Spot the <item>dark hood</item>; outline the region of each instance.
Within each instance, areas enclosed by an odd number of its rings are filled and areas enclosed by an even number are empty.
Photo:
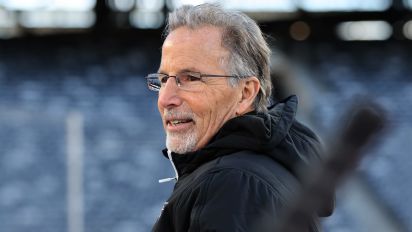
[[[312,160],[319,160],[321,149],[319,140],[313,132],[303,125],[295,120],[297,105],[297,96],[292,96],[267,109],[269,113],[260,113],[252,112],[232,119],[225,123],[224,125],[212,139],[209,144],[200,150],[182,155],[172,153],[174,163],[178,170],[180,176],[191,172],[202,164],[221,156],[232,154],[238,151],[249,150],[261,155],[266,155],[280,163],[298,177],[298,172],[301,167],[307,165]],[[167,158],[166,150],[165,149],[164,153]]]

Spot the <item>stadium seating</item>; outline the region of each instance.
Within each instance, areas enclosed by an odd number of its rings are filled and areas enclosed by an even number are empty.
[[[0,61],[0,231],[16,232],[37,231],[48,232],[67,231],[67,117],[74,111],[82,116],[84,137],[83,170],[85,232],[130,232],[149,231],[172,188],[172,183],[158,184],[157,179],[173,176],[173,170],[160,151],[164,146],[164,135],[156,104],[156,94],[146,89],[144,75],[157,69],[158,61],[158,44],[134,45],[130,40],[126,43],[103,40],[97,42],[57,40],[45,41],[38,39],[33,42],[23,40],[1,43]],[[317,131],[325,137],[333,132],[340,116],[348,106],[356,100],[356,96],[365,94],[374,99],[387,110],[391,126],[386,135],[360,164],[360,171],[377,195],[411,231],[412,223],[408,218],[412,213],[412,184],[410,180],[412,160],[409,155],[412,145],[412,84],[411,79],[412,67],[407,63],[412,59],[410,51],[401,44],[389,43],[368,45],[360,43],[344,44],[297,44],[289,51],[290,59],[305,71],[299,78],[310,84],[312,109],[308,118]],[[326,231],[357,231],[349,212],[338,205],[337,213],[325,222]]]

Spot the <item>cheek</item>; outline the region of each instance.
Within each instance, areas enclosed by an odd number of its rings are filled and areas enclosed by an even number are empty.
[[[207,127],[212,127],[210,128],[218,127],[222,126],[223,123],[233,117],[235,113],[236,101],[234,97],[234,94],[229,91],[225,92],[220,91],[220,92],[213,93],[209,94],[204,102],[204,106],[203,115],[205,119],[205,123],[208,123]]]
[[[214,115],[218,111],[216,99],[214,98],[212,94],[206,94],[207,93],[200,95],[200,94],[192,98],[191,98],[186,101],[191,109],[195,116],[196,125],[196,129],[202,134],[206,133],[206,132],[214,123],[217,119]]]

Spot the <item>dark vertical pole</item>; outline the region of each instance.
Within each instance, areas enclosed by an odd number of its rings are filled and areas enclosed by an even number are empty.
[[[392,7],[390,7],[396,10],[402,10],[406,7],[405,6],[404,4],[405,4],[403,0],[392,0]]]
[[[94,33],[99,35],[104,34],[111,29],[112,29],[113,25],[112,20],[112,16],[113,16],[109,7],[107,3],[107,0],[96,0],[96,4],[94,9],[96,17],[96,21],[93,29]]]

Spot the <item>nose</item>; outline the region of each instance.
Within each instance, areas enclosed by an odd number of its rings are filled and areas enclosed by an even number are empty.
[[[175,77],[170,77],[167,81],[165,85],[160,89],[158,97],[158,103],[159,107],[166,108],[170,108],[178,106],[182,104],[182,100],[178,94],[179,90],[179,89],[176,82]]]

